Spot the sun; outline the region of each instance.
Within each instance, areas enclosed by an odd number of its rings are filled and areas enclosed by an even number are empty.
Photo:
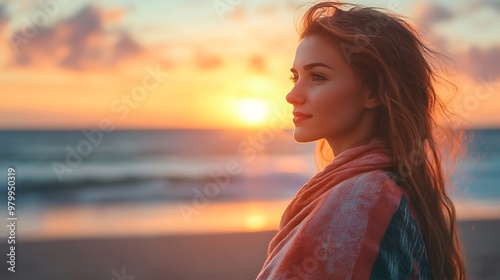
[[[253,125],[260,124],[265,120],[268,114],[269,110],[268,106],[264,101],[256,99],[243,99],[238,102],[237,106],[237,110],[240,117],[242,121],[243,121],[247,124]]]
[[[265,223],[265,218],[261,215],[251,215],[246,218],[246,225],[248,229],[253,230],[258,230],[264,227]]]

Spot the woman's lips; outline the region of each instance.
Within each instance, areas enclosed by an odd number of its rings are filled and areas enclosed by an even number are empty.
[[[293,122],[296,124],[312,117],[312,116],[298,111],[294,111],[293,114],[294,115]]]
[[[297,116],[293,118],[293,121],[295,124],[299,124],[298,123],[310,118],[312,117],[306,116]]]

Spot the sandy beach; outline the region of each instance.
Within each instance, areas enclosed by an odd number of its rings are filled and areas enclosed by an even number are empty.
[[[22,242],[18,244],[16,268],[17,272],[11,273],[6,270],[6,243],[2,241],[0,247],[3,257],[3,265],[0,275],[0,279],[87,280],[101,279],[132,280],[150,280],[227,279],[236,280],[255,279],[266,257],[267,246],[276,231],[259,232],[194,235],[184,235],[149,237],[131,237]],[[469,279],[500,279],[500,243],[497,236],[500,231],[500,220],[472,220],[460,222],[460,228],[466,254]]]

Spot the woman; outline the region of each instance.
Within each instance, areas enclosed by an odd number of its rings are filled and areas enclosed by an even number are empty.
[[[256,279],[465,279],[465,268],[461,253],[454,206],[445,189],[445,176],[441,164],[442,152],[440,148],[446,143],[458,143],[461,136],[450,131],[443,135],[436,122],[436,113],[440,109],[448,117],[450,113],[436,94],[433,83],[438,77],[430,62],[438,53],[425,46],[415,30],[402,18],[377,9],[354,5],[348,10],[342,10],[340,3],[325,2],[313,5],[304,15],[291,78],[295,85],[285,98],[293,106],[294,137],[299,143],[319,140],[316,158],[320,171],[299,190],[283,214],[278,232],[269,245],[267,258]],[[439,136],[446,136],[447,142],[441,142]]]

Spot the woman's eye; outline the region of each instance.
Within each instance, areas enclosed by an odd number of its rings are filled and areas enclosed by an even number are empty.
[[[311,76],[313,81],[316,81],[325,80],[325,78],[317,73],[313,72],[312,71]]]
[[[320,81],[325,80],[325,78],[319,74],[315,72],[311,72],[310,75],[312,79],[312,81]],[[292,75],[290,75],[289,78],[294,84],[296,84],[299,78]]]

